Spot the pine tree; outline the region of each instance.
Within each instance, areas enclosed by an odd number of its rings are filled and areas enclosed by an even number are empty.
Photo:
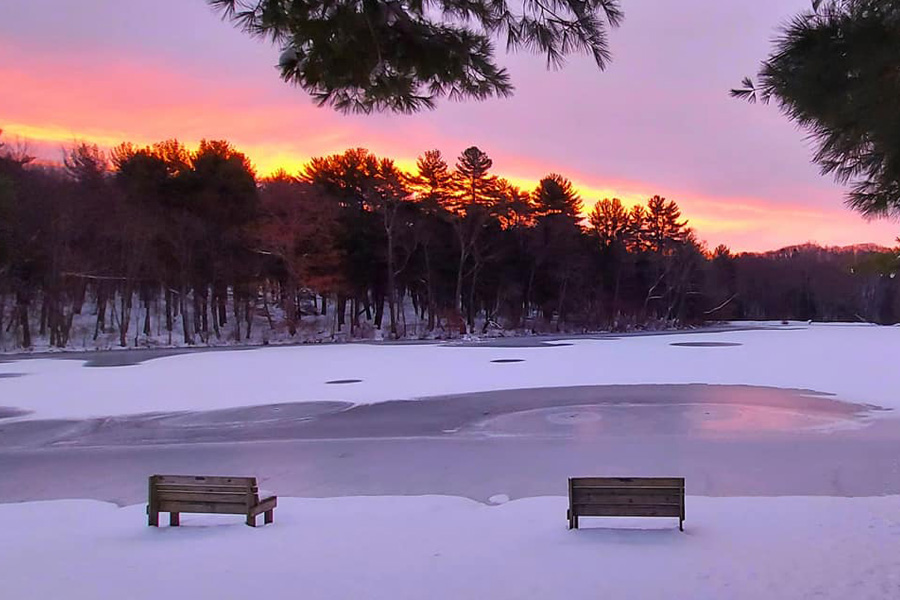
[[[687,221],[679,221],[681,214],[680,209],[674,201],[668,201],[664,198],[657,195],[648,199],[645,224],[645,233],[651,251],[662,255],[676,242],[683,241],[688,233],[686,229]]]
[[[463,287],[466,264],[471,259],[475,260],[471,268],[470,299],[474,293],[474,281],[480,266],[477,251],[481,235],[486,225],[495,215],[499,198],[498,179],[489,172],[494,163],[485,152],[474,146],[463,151],[459,157],[453,174],[454,184],[454,194],[449,197],[445,207],[456,233],[459,253],[455,299],[455,308],[458,316],[462,317],[463,299]],[[474,325],[470,306],[468,322],[470,330]],[[466,332],[461,320],[460,333]]]
[[[330,105],[344,112],[368,112],[375,110],[411,112],[434,107],[437,98],[474,99],[511,95],[513,89],[507,71],[495,63],[494,38],[500,38],[507,50],[525,49],[545,55],[548,66],[559,67],[570,53],[587,53],[602,70],[609,62],[608,29],[619,25],[624,17],[617,0],[560,0],[508,4],[506,0],[422,0],[407,3],[379,0],[339,0],[328,2],[309,0],[206,0],[215,10],[253,36],[272,40],[282,48],[279,64],[282,79],[301,86],[321,105]]]
[[[588,218],[592,233],[604,249],[619,244],[624,245],[629,232],[632,228],[633,221],[630,217],[628,211],[617,197],[610,199],[603,199],[595,204]]]
[[[583,206],[582,201],[570,180],[556,173],[552,173],[541,180],[533,193],[533,197],[536,213],[540,215],[560,214],[573,219],[580,220]]]
[[[732,95],[754,102],[775,100],[781,112],[809,134],[816,147],[813,159],[824,174],[831,174],[839,183],[851,185],[847,200],[849,206],[869,217],[900,216],[900,112],[896,100],[900,95],[900,79],[896,75],[900,67],[900,4],[894,0],[814,0],[812,9],[799,14],[781,29],[770,55],[762,64],[756,82],[746,77],[741,89],[732,90]]]

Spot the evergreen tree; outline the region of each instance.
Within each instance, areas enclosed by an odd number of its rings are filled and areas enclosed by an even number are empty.
[[[548,66],[560,67],[567,55],[577,52],[588,53],[602,70],[609,61],[608,28],[618,26],[624,17],[617,0],[558,0],[510,5],[506,0],[428,0],[404,3],[375,0],[338,0],[330,3],[305,0],[206,0],[215,10],[253,36],[270,39],[283,48],[279,63],[282,79],[301,86],[321,105],[328,104],[342,111],[365,112],[380,110],[411,112],[433,107],[437,98],[463,99],[510,95],[513,89],[507,71],[495,64],[493,39],[501,38],[507,50],[525,49],[546,55]]]
[[[467,319],[470,332],[474,326],[473,308],[471,304],[478,272],[482,265],[478,252],[482,234],[491,219],[495,217],[499,198],[498,179],[489,172],[494,163],[485,152],[474,146],[463,151],[459,157],[453,174],[454,184],[454,194],[449,197],[445,208],[456,233],[459,256],[457,271],[455,302],[456,313],[460,320],[460,332],[465,333],[465,323],[461,320],[463,307],[463,287],[467,263],[472,259],[473,264],[469,265],[470,287],[470,301]]]
[[[583,207],[582,201],[570,180],[556,173],[551,173],[540,181],[533,194],[533,200],[536,214],[541,215],[559,214],[573,219],[580,220]]]
[[[665,253],[673,244],[684,240],[687,234],[686,221],[680,221],[681,213],[680,209],[674,201],[668,201],[664,198],[657,195],[648,200],[646,214],[644,222],[644,232],[651,251],[660,254]]]
[[[410,177],[410,185],[416,194],[418,202],[434,202],[439,204],[444,203],[446,198],[451,192],[453,180],[447,163],[439,150],[429,150],[417,159],[417,172]]]
[[[629,212],[618,198],[604,199],[595,204],[588,218],[592,233],[600,243],[601,247],[606,248],[620,244],[624,246],[629,233],[633,228],[633,219],[629,216]]]
[[[813,159],[825,174],[832,174],[839,183],[851,185],[846,203],[866,216],[879,217],[900,214],[900,110],[895,99],[900,97],[900,79],[894,75],[900,70],[900,4],[894,0],[814,0],[812,9],[799,14],[780,30],[771,54],[762,64],[756,83],[747,77],[741,89],[731,90],[734,96],[767,102],[774,99],[782,113],[808,133],[817,146]]]

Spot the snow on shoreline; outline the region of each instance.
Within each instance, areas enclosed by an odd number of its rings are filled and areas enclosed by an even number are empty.
[[[900,374],[895,357],[900,344],[900,328],[859,325],[814,325],[776,330],[752,330],[559,341],[548,347],[515,347],[427,345],[346,345],[270,347],[238,352],[208,352],[158,358],[139,365],[120,367],[86,367],[78,360],[34,359],[0,363],[0,406],[34,411],[23,418],[80,418],[171,411],[196,411],[306,401],[338,400],[361,404],[481,391],[586,385],[703,383],[755,385],[813,390],[833,394],[846,401],[900,410]],[[736,344],[724,347],[687,347],[670,345],[698,342]],[[359,383],[329,385],[328,381],[358,379]],[[524,362],[500,364],[491,361],[517,358]]]
[[[280,498],[274,525],[252,529],[234,515],[182,515],[182,528],[147,528],[143,504],[124,507],[88,499],[0,504],[0,598],[56,599],[62,597],[104,599],[296,597],[307,599],[581,599],[614,598],[710,600],[900,598],[900,497],[687,497],[685,533],[678,532],[676,519],[582,519],[583,530],[566,531],[564,496],[508,500],[499,488],[491,505],[448,496]],[[353,345],[278,347],[242,352],[212,352],[166,357],[127,367],[86,367],[78,360],[35,359],[0,363],[0,406],[36,411],[25,418],[73,418],[160,411],[203,410],[299,401],[340,400],[362,403],[488,390],[586,385],[674,383],[744,384],[807,389],[836,394],[840,399],[900,409],[900,370],[896,365],[900,328],[817,325],[782,329],[575,340],[569,345],[523,348],[422,345]],[[327,384],[340,379],[361,379],[359,384]],[[519,359],[525,362],[497,364],[497,359]]]
[[[823,598],[900,598],[900,497],[852,498],[687,498],[686,532],[678,533],[676,519],[583,519],[581,531],[566,531],[564,515],[567,501],[562,497],[529,498],[490,507],[464,498],[426,496],[418,497],[280,498],[274,525],[253,529],[245,526],[240,516],[182,515],[182,528],[147,528],[143,505],[120,508],[98,501],[74,500],[0,505],[0,566],[0,597],[42,600],[64,597],[106,599],[297,597],[308,599],[430,599],[615,598],[717,600]]]

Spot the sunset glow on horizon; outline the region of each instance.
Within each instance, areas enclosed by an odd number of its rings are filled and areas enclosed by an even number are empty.
[[[492,156],[495,173],[529,192],[547,173],[558,172],[574,182],[588,210],[601,198],[617,197],[630,206],[657,194],[678,202],[686,219],[711,248],[722,242],[737,251],[767,250],[811,241],[830,246],[869,242],[893,247],[900,228],[895,221],[868,222],[842,205],[843,189],[817,173],[801,135],[771,107],[751,106],[728,98],[727,89],[755,67],[776,24],[806,2],[767,0],[754,8],[736,6],[715,8],[719,31],[692,21],[699,9],[626,4],[626,23],[613,37],[614,65],[602,74],[586,60],[574,59],[560,72],[545,72],[541,58],[515,55],[505,59],[518,90],[514,99],[461,103],[441,102],[436,111],[415,115],[344,115],[314,105],[302,91],[281,83],[273,66],[275,49],[250,39],[217,19],[201,0],[184,3],[165,0],[150,6],[124,6],[111,0],[90,0],[61,8],[49,0],[36,0],[27,7],[14,7],[0,25],[0,124],[5,142],[23,141],[41,160],[60,161],[62,148],[80,140],[107,148],[126,141],[142,146],[174,137],[191,147],[203,139],[226,139],[251,159],[261,176],[282,169],[295,174],[311,158],[362,146],[410,171],[423,151],[439,148],[451,166],[463,149],[474,144]]]

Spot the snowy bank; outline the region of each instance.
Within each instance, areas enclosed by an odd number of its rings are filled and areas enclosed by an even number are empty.
[[[182,515],[182,528],[147,528],[143,505],[120,508],[100,502],[75,500],[0,505],[0,597],[39,600],[65,597],[102,599],[219,598],[391,599],[532,598],[742,599],[853,598],[900,598],[900,497],[850,498],[687,498],[686,533],[678,533],[676,519],[585,519],[580,531],[566,531],[564,497],[521,499],[494,507],[455,497],[424,496],[312,499],[281,498],[274,525],[253,529],[245,526],[240,516]]]

